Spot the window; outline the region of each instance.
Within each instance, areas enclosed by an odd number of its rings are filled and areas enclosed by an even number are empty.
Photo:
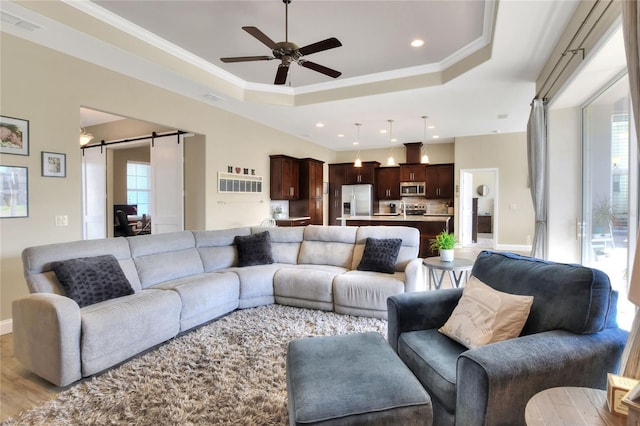
[[[634,248],[630,243],[635,237],[637,219],[631,206],[638,205],[638,195],[632,178],[637,172],[637,162],[635,158],[636,142],[630,131],[630,95],[628,77],[625,75],[605,88],[583,108],[583,219],[584,223],[582,261],[586,265],[600,269],[607,273],[613,286],[620,294],[618,304],[618,320],[621,327],[629,330],[635,309],[626,296],[630,266]]]
[[[144,163],[129,161],[127,161],[127,204],[136,204],[138,215],[146,214],[150,215],[149,207],[150,193],[150,167],[149,163]]]

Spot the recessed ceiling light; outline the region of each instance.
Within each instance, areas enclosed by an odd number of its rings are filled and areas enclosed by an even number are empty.
[[[434,134],[433,139],[439,139],[440,136],[439,135],[435,135]]]
[[[344,134],[341,134],[341,133],[337,135],[337,137],[342,138],[344,137]]]
[[[433,129],[436,127],[434,125],[430,125],[429,124],[428,129]]]
[[[322,123],[318,123],[317,122],[316,127],[320,128],[324,127],[324,124]]]
[[[392,137],[391,142],[397,142],[397,138],[393,138]]]
[[[358,141],[354,141],[353,144],[354,145],[359,145],[359,142]]]
[[[497,119],[506,119],[508,118],[508,114],[498,114],[497,117]]]
[[[424,45],[424,41],[420,39],[415,39],[410,43],[412,47],[420,47]]]
[[[382,129],[378,132],[382,134],[388,133],[387,132],[387,130],[386,129]]]

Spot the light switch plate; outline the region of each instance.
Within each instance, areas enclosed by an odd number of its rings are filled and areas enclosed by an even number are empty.
[[[60,227],[64,227],[68,226],[68,216],[66,215],[58,215],[60,216],[55,216],[55,226]]]

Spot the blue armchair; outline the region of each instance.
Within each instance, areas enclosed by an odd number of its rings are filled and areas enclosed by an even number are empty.
[[[606,389],[607,372],[616,372],[628,333],[618,328],[616,320],[617,292],[612,289],[608,276],[601,271],[581,266],[556,263],[513,254],[484,251],[477,258],[472,271],[473,275],[496,290],[508,293],[535,296],[529,316],[519,337],[471,349],[470,350],[437,331],[448,319],[462,294],[463,289],[448,289],[426,292],[406,293],[388,298],[388,340],[393,349],[418,378],[431,397],[433,406],[433,424],[440,426],[506,425],[510,426],[524,424],[524,410],[529,399],[539,391],[556,386],[581,386]]]

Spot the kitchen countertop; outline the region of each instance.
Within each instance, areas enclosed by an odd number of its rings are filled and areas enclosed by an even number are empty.
[[[305,217],[293,217],[279,218],[275,218],[276,221],[291,221],[308,220],[312,218],[307,216]]]
[[[406,217],[403,215],[391,215],[387,216],[383,215],[367,216],[355,216],[339,217],[338,220],[343,220],[343,219],[347,221],[351,220],[370,221],[395,221],[408,222],[406,221],[415,222],[438,222],[447,221],[454,215],[441,214],[437,215],[433,215],[407,215]]]

